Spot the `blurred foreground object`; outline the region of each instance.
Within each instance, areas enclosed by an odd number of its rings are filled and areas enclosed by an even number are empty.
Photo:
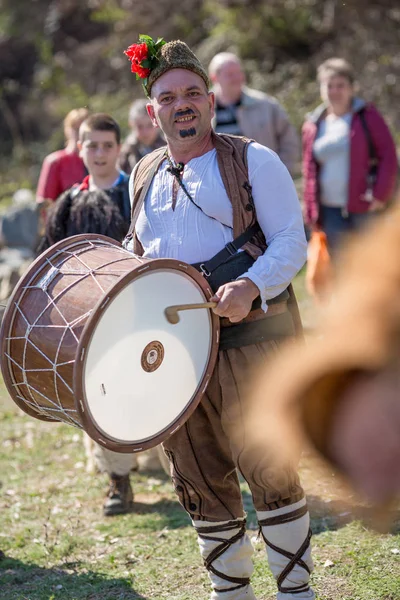
[[[333,275],[331,261],[327,245],[327,238],[325,233],[321,231],[313,231],[308,245],[307,254],[307,266],[305,279],[307,292],[311,295],[317,306],[322,306],[327,299],[332,282]]]
[[[305,444],[311,444],[333,466],[346,476],[355,489],[377,504],[383,504],[394,498],[400,491],[400,254],[400,206],[397,204],[349,244],[342,255],[334,291],[334,300],[325,311],[323,322],[306,346],[292,345],[264,370],[254,391],[251,425],[268,444],[294,457]]]

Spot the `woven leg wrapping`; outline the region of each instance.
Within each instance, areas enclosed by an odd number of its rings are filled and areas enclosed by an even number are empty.
[[[276,510],[257,512],[261,533],[266,544],[269,565],[278,585],[277,600],[313,600],[316,596],[309,586],[309,580],[313,567],[310,542],[311,534],[308,511],[305,498],[297,503]]]
[[[252,557],[253,548],[246,532],[246,523],[244,518],[236,520],[217,523],[213,522],[193,521],[198,536],[200,551],[209,574],[213,589],[211,600],[257,600],[250,584],[250,578],[253,571]]]

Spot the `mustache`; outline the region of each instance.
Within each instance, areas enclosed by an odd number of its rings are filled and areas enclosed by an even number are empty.
[[[194,115],[195,117],[195,113],[192,109],[188,109],[184,111],[179,111],[175,113],[174,118],[175,119],[181,118],[187,116]]]

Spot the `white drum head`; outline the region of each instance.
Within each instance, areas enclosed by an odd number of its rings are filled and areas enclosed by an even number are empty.
[[[174,325],[168,322],[164,313],[165,308],[171,305],[204,302],[208,300],[202,288],[184,271],[166,268],[144,272],[132,280],[106,304],[84,351],[83,384],[85,403],[95,428],[117,443],[139,445],[156,437],[154,445],[160,441],[158,437],[183,413],[199,390],[209,363],[213,337],[213,327],[211,313],[206,309],[185,311],[180,313],[180,322]]]

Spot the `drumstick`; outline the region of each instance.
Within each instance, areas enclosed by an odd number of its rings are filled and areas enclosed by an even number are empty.
[[[167,319],[171,324],[177,324],[180,320],[178,313],[178,311],[197,309],[210,308],[215,308],[218,304],[215,302],[207,302],[205,303],[197,303],[189,304],[173,305],[166,308],[164,312]]]

